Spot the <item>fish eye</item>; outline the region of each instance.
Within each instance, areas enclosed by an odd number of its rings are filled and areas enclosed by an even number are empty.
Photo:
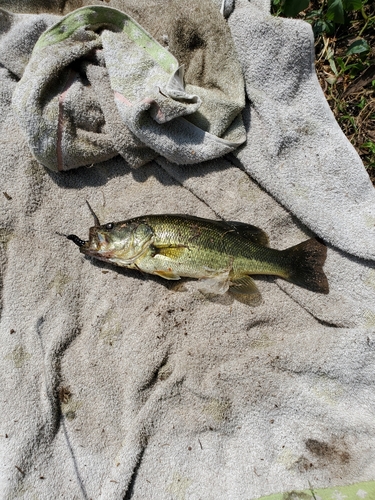
[[[105,229],[109,230],[113,229],[114,225],[114,223],[112,222],[111,223],[107,223],[105,226]]]

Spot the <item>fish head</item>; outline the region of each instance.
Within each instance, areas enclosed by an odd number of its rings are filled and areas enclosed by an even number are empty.
[[[147,251],[153,240],[153,231],[147,224],[134,222],[109,223],[102,225],[95,225],[89,229],[89,237],[88,241],[83,241],[71,234],[69,239],[73,240],[80,248],[81,253],[102,260],[112,262],[118,265],[126,266],[131,264]]]

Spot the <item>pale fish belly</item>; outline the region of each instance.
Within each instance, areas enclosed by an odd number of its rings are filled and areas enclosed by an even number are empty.
[[[137,268],[144,272],[161,276],[166,279],[178,279],[182,277],[187,277],[199,279],[215,278],[216,277],[229,276],[232,270],[233,264],[233,259],[229,256],[222,256],[216,252],[204,251],[200,251],[197,249],[189,249],[185,247],[159,249],[156,254],[151,250],[135,262],[133,268]]]

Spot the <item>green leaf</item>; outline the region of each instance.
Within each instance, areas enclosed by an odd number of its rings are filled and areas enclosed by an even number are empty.
[[[367,103],[367,101],[365,97],[362,97],[359,103],[356,104],[357,107],[362,110],[366,105]]]
[[[359,54],[363,53],[368,52],[370,51],[370,47],[365,39],[358,39],[353,42],[349,47],[346,52],[346,55]]]
[[[327,19],[331,20],[336,23],[343,24],[344,24],[344,11],[343,4],[342,0],[328,0]]]
[[[362,8],[363,3],[362,0],[343,0],[343,7],[345,11],[352,11],[361,10]]]
[[[333,58],[330,58],[329,60],[329,64],[333,72],[337,77],[339,73],[338,72],[335,62]]]
[[[331,85],[332,85],[337,82],[337,77],[335,75],[331,75],[325,78],[325,80]]]
[[[313,28],[314,36],[316,37],[320,35],[320,34],[324,32],[328,34],[329,34],[333,33],[334,29],[334,25],[332,21],[324,20],[326,21],[319,19],[313,24]]]
[[[288,17],[294,17],[300,12],[306,9],[309,5],[309,0],[285,0],[284,6],[283,11],[284,9],[284,14]]]
[[[339,66],[341,71],[345,71],[347,68],[345,62],[342,57],[337,57],[336,60],[336,62]]]
[[[371,153],[375,154],[375,143],[371,141],[366,141],[368,142],[363,143],[361,147],[364,148],[368,149],[372,152]]]
[[[305,19],[311,19],[316,18],[321,16],[321,10],[314,10],[310,11],[306,14]]]

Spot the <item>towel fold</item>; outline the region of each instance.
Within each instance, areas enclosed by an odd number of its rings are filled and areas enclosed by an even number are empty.
[[[178,164],[192,164],[222,156],[236,149],[246,138],[240,113],[244,106],[244,92],[241,71],[235,56],[228,29],[210,0],[206,0],[199,8],[206,16],[215,13],[216,29],[201,39],[193,22],[186,26],[181,18],[174,21],[180,36],[170,39],[170,51],[159,43],[129,15],[109,7],[97,6],[83,7],[70,13],[48,28],[39,38],[25,67],[17,50],[20,35],[17,29],[17,16],[3,12],[16,26],[4,37],[4,50],[14,45],[15,49],[9,52],[16,61],[8,67],[17,66],[17,74],[22,76],[13,97],[13,104],[34,156],[44,165],[57,172],[104,161],[120,153],[134,169],[161,155]],[[52,18],[41,15],[28,20],[29,29],[38,34]],[[26,54],[36,40],[35,36],[26,41]],[[202,58],[210,62],[202,65]],[[186,76],[186,89],[184,82],[184,67]],[[113,99],[117,107],[110,105]]]

